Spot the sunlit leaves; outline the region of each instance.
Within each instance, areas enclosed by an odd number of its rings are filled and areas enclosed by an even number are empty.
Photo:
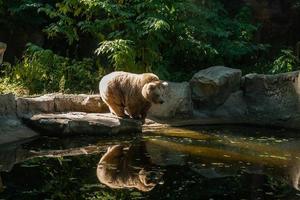
[[[95,51],[96,54],[107,54],[115,69],[116,70],[123,70],[132,68],[135,64],[135,52],[133,48],[133,42],[129,40],[117,39],[115,40],[109,41],[105,41],[101,42],[99,46]]]
[[[300,64],[299,61],[292,50],[288,49],[284,50],[281,50],[281,53],[278,58],[274,60],[272,68],[270,71],[272,73],[276,73],[289,72],[300,68]]]
[[[164,20],[153,17],[149,17],[145,19],[140,23],[144,28],[144,29],[151,32],[152,31],[166,31],[170,30],[170,25],[165,21]]]
[[[266,49],[263,45],[255,43],[253,39],[258,27],[251,24],[251,10],[246,7],[242,9],[234,16],[229,16],[220,0],[205,1],[177,0],[134,0],[130,1],[116,0],[63,0],[54,2],[41,3],[37,10],[40,15],[46,15],[48,19],[47,23],[43,24],[44,31],[48,37],[58,39],[65,38],[68,44],[64,44],[68,52],[81,49],[82,39],[90,38],[90,42],[100,43],[99,48],[95,51],[101,61],[113,69],[118,69],[143,72],[148,71],[158,72],[161,78],[177,80],[185,79],[201,68],[219,64],[232,64],[237,63],[244,57],[251,59],[261,51]],[[32,0],[24,0],[24,2],[32,2]]]
[[[78,61],[60,56],[54,53],[50,50],[45,50],[33,44],[29,44],[25,54],[23,60],[14,67],[11,74],[10,73],[10,78],[16,81],[21,83],[28,88],[30,93],[40,93],[45,91],[59,91],[63,92],[67,91],[71,89],[76,91],[85,90],[91,90],[97,83],[100,78],[101,74],[98,73],[96,69],[93,69],[93,59],[85,59]]]

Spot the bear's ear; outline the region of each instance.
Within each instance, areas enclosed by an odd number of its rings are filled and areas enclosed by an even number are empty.
[[[149,87],[148,85],[149,90],[154,90],[156,88],[156,84],[154,83],[149,83]]]
[[[166,88],[168,87],[168,83],[165,81],[163,81],[162,84],[163,87]]]

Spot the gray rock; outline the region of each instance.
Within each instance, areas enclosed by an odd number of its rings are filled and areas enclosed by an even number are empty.
[[[22,98],[24,97],[17,98],[17,111],[19,116],[30,114],[45,113],[68,112],[78,112],[99,113],[108,112],[108,108],[102,100],[99,95],[89,95],[81,94],[77,95],[69,94],[50,94],[46,95],[32,98]]]
[[[20,97],[16,99],[17,103],[17,112],[18,116],[26,115],[26,114],[45,113],[51,113],[55,112],[54,96],[52,95],[43,95],[45,96],[36,97],[32,98]]]
[[[27,127],[17,118],[16,113],[16,105],[15,96],[12,94],[3,94],[1,95],[0,96],[0,144],[1,148],[4,144],[9,144],[22,141],[28,140],[33,138],[37,136],[38,134]]]
[[[54,99],[55,105],[55,111],[58,112],[71,112],[69,111],[76,112],[99,113],[108,112],[109,112],[109,110],[105,103],[101,99],[100,95],[89,95],[83,94],[75,95],[69,94],[67,95],[55,95]]]
[[[153,104],[150,109],[148,114],[150,117],[163,118],[172,118],[176,116],[179,117],[191,116],[192,110],[192,105],[190,87],[188,82],[184,82],[180,83],[169,82],[168,88],[166,92],[166,100],[164,104]]]
[[[232,92],[238,91],[240,87],[241,75],[241,70],[237,69],[234,69],[222,66],[215,66],[200,71],[194,75],[190,81],[191,88],[192,94],[192,98],[194,105],[194,107],[199,109],[203,108],[207,108],[209,107],[214,108],[219,105],[223,104]]]
[[[0,96],[0,116],[6,116],[10,115],[11,116],[15,116],[16,114],[16,105],[15,96],[12,94],[3,94],[1,95]]]
[[[247,105],[244,98],[243,92],[240,90],[231,94],[225,102],[225,103],[220,106],[216,108],[216,110],[212,113],[213,117],[227,119],[227,120],[231,119],[233,122],[237,123],[241,122],[245,122],[248,113],[247,106]]]
[[[34,129],[39,131],[43,135],[53,135],[57,136],[76,135],[92,135],[105,136],[119,134],[125,134],[136,133],[141,132],[141,122],[135,120],[127,119],[121,119],[111,115],[112,114],[87,113],[73,112],[68,113],[52,114],[38,114],[31,116],[23,116],[24,122]]]
[[[251,74],[245,75],[243,83],[244,96],[248,109],[248,116],[249,122],[255,124],[270,125],[286,127],[291,128],[300,128],[300,80],[299,71],[295,71],[295,72],[272,75]]]

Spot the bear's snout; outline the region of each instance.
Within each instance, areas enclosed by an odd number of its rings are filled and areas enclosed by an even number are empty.
[[[161,104],[163,104],[165,102],[162,100],[158,102]]]

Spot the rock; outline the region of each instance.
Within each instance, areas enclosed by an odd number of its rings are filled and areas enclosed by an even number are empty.
[[[196,109],[209,108],[214,108],[224,103],[231,93],[236,91],[240,89],[241,74],[241,70],[237,69],[234,69],[222,66],[214,66],[200,71],[194,75],[190,81],[193,102]]]
[[[0,42],[0,66],[2,64],[3,60],[4,52],[5,52],[7,47],[6,43]]]
[[[241,90],[231,93],[230,95],[224,103],[214,108],[206,109],[196,109],[194,115],[198,118],[205,120],[216,119],[222,123],[227,123],[236,124],[240,123],[256,125],[271,126],[290,128],[300,129],[300,78],[299,71],[274,75],[252,74],[248,74],[242,78]]]
[[[18,116],[21,116],[25,114],[46,113],[51,113],[55,112],[54,96],[52,95],[45,95],[40,97],[28,98],[20,97],[16,99],[17,103],[17,112]]]
[[[248,111],[247,109],[247,105],[244,98],[243,92],[240,90],[231,94],[225,102],[225,103],[218,107],[216,109],[211,115],[214,117],[218,118],[222,118],[227,120],[231,119],[233,122],[238,123],[240,122],[241,123],[245,122]]]
[[[0,116],[6,116],[10,115],[11,116],[15,116],[16,114],[16,105],[15,96],[12,94],[3,94],[1,95],[0,96]]]
[[[71,112],[69,111],[76,112],[99,113],[108,112],[109,112],[109,110],[105,103],[101,99],[100,95],[88,95],[84,94],[74,95],[70,94],[68,95],[56,95],[54,99],[55,105],[55,111],[58,112]]]
[[[77,95],[67,94],[66,95],[62,94],[50,94],[42,96],[31,98],[17,98],[17,110],[19,116],[30,114],[45,113],[68,112],[85,112],[92,113],[90,112],[97,113],[108,112],[108,108],[102,100],[99,95],[89,95],[81,94]]]
[[[76,135],[92,135],[105,136],[119,134],[125,134],[141,132],[141,122],[135,120],[129,119],[122,119],[115,117],[110,114],[89,113],[71,112],[70,113],[50,114],[38,114],[31,116],[23,116],[24,122],[34,129],[39,131],[43,135],[57,136]]]
[[[245,100],[248,108],[248,119],[250,123],[254,124],[269,125],[285,127],[292,128],[300,128],[300,78],[299,71],[294,72],[280,74],[274,75],[249,74],[244,77],[243,85],[244,95]]]
[[[38,134],[27,127],[17,118],[16,113],[16,105],[15,96],[12,94],[4,94],[0,95],[0,145],[2,148],[4,144],[9,144],[27,140],[31,139],[37,136]]]
[[[192,110],[192,105],[190,87],[188,82],[184,82],[180,83],[169,82],[168,88],[166,92],[166,100],[164,104],[153,104],[148,114],[150,117],[163,118],[172,118],[176,116],[178,117],[182,117],[191,116]]]

